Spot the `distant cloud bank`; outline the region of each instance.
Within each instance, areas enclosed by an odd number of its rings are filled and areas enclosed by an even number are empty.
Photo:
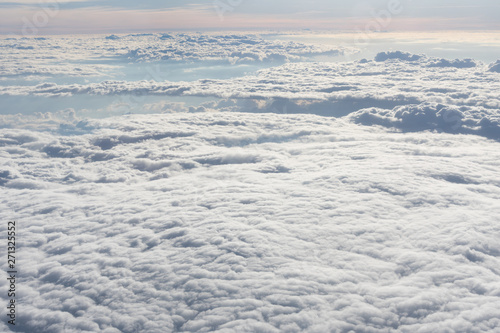
[[[222,98],[222,102],[208,102],[195,109],[201,111],[304,113],[340,117],[358,112],[350,118],[359,123],[384,125],[405,130],[423,129],[462,133],[473,133],[499,139],[497,114],[500,107],[498,71],[499,63],[486,64],[470,59],[445,59],[398,51],[381,52],[372,60],[332,63],[324,63],[305,61],[316,55],[334,55],[342,53],[343,49],[277,41],[273,42],[265,41],[257,36],[187,34],[137,34],[76,40],[64,38],[3,40],[1,44],[8,54],[0,70],[13,77],[22,77],[65,74],[80,77],[101,76],[116,70],[122,61],[156,64],[175,62],[203,62],[231,64],[252,63],[269,63],[277,66],[261,70],[256,73],[228,79],[202,79],[189,82],[167,81],[153,71],[145,80],[109,80],[85,84],[78,83],[62,84],[53,82],[31,85],[8,85],[0,87],[0,96],[34,96],[45,97],[91,95],[106,96],[151,96]],[[71,57],[91,57],[101,48],[105,49],[100,56],[117,60],[109,64],[94,64],[72,65]],[[61,54],[68,59],[63,65],[56,64],[57,55],[62,50],[69,50]],[[456,120],[441,123],[445,114]],[[18,54],[26,54],[23,59]]]

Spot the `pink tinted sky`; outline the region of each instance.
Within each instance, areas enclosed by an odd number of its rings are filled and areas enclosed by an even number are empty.
[[[496,19],[500,6],[494,1],[487,2],[482,1],[456,0],[454,6],[446,5],[449,1],[433,1],[421,0],[417,5],[411,0],[391,0],[355,1],[350,5],[333,0],[329,2],[322,0],[308,2],[307,6],[293,0],[280,4],[281,0],[276,0],[273,5],[257,6],[258,0],[251,2],[243,0],[187,1],[166,7],[152,1],[144,8],[139,8],[124,1],[117,5],[112,5],[112,1],[107,2],[47,0],[32,3],[28,0],[13,2],[0,0],[0,33],[18,35],[84,33],[113,33],[141,31],[192,30],[212,29],[216,30],[247,29],[281,29],[358,30],[419,31],[442,30],[500,30],[500,22]],[[439,6],[431,5],[439,2]]]

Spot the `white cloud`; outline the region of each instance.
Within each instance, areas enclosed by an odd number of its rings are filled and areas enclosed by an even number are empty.
[[[396,51],[392,52],[388,51],[390,52],[381,52],[376,55],[375,60],[376,61],[380,62],[389,60],[394,59],[406,61],[417,61],[419,60],[424,56],[420,55],[416,55],[406,52]]]
[[[500,116],[497,110],[490,110],[478,107],[460,107],[431,103],[425,103],[418,105],[410,105],[400,106],[390,110],[386,110],[378,108],[364,109],[354,113],[350,117],[354,122],[370,126],[377,125],[398,128],[404,131],[421,131],[425,130],[472,134],[481,135],[493,139],[500,140]]]
[[[69,102],[99,95],[112,96],[110,104],[90,110],[85,104],[55,112],[38,112],[32,115],[10,114],[0,116],[0,220],[17,220],[19,225],[19,270],[23,272],[17,301],[23,312],[16,327],[19,332],[258,332],[308,332],[347,331],[380,332],[492,331],[499,325],[499,233],[491,223],[500,219],[500,175],[498,171],[500,128],[497,63],[488,65],[472,60],[450,60],[398,52],[380,53],[376,59],[342,63],[288,63],[240,77],[177,82],[160,80],[151,72],[147,80],[106,78],[125,68],[124,62],[190,61],[228,64],[242,62],[290,61],[334,50],[300,44],[263,41],[255,36],[141,34],[132,36],[30,39],[5,39],[0,42],[7,55],[3,71],[21,83],[1,82],[0,95],[12,105],[17,99],[67,96]],[[131,107],[150,114],[108,117]],[[32,84],[25,75],[51,77],[47,82]],[[90,112],[102,112],[103,119],[87,119]],[[193,97],[209,97],[196,104],[186,102]],[[83,69],[79,75],[71,64]]]
[[[22,78],[29,75],[47,77],[53,76],[57,77],[66,76],[71,76],[75,77],[84,76],[106,76],[113,70],[117,69],[117,65],[99,64],[92,64],[90,60],[96,57],[98,52],[100,53],[99,57],[109,57],[115,55],[107,49],[105,43],[99,44],[95,38],[79,38],[61,37],[47,38],[43,37],[33,38],[26,38],[10,37],[8,38],[0,39],[0,48],[2,51],[2,63],[0,66],[0,75],[16,79],[20,77]],[[105,50],[98,51],[101,47]]]
[[[335,56],[344,53],[345,49],[340,47],[309,45],[295,42],[267,41],[256,35],[229,35],[179,34],[140,34],[99,36],[19,38],[15,37],[0,39],[0,47],[3,56],[0,68],[0,75],[11,77],[30,75],[85,77],[89,76],[112,77],[131,62],[171,61],[181,63],[192,61],[206,61],[235,64],[249,64],[266,62],[278,64],[317,55],[326,55]],[[151,77],[154,73],[143,73],[144,77]]]
[[[126,55],[131,59],[138,61],[166,60],[175,61],[228,61],[232,63],[273,62],[283,62],[291,60],[297,60],[303,57],[318,55],[338,55],[344,53],[344,49],[328,46],[310,45],[294,42],[285,42],[277,40],[267,41],[253,35],[204,35],[182,34],[178,35],[164,34],[159,37],[166,42],[153,47],[149,44],[129,51]]]
[[[208,102],[196,107],[176,106],[183,110],[196,111],[217,110],[243,112],[310,113],[319,115],[341,117],[360,110],[372,108],[368,113],[364,111],[356,115],[358,121],[391,126],[406,130],[420,126],[420,130],[444,130],[450,132],[479,134],[494,139],[498,138],[498,110],[500,102],[497,92],[500,87],[494,65],[488,65],[468,59],[462,60],[450,60],[398,52],[387,52],[378,54],[375,61],[365,60],[341,63],[313,63],[309,62],[291,63],[258,71],[255,75],[249,75],[228,79],[204,79],[191,82],[178,82],[145,80],[141,81],[125,81],[111,80],[88,84],[66,84],[46,83],[37,85],[11,86],[0,87],[0,95],[17,96],[30,95],[43,96],[101,95],[122,98],[129,96],[160,96],[205,97],[224,100],[218,102]],[[171,105],[149,104],[144,109],[167,110]],[[441,106],[429,113],[421,113],[429,103]],[[405,112],[400,110],[409,110],[409,122],[402,119]],[[200,50],[198,57],[206,59]],[[396,123],[388,118],[400,118]],[[418,118],[419,124],[412,123]]]
[[[24,311],[17,330],[24,332],[64,332],[267,331],[311,332],[336,330],[385,331],[494,330],[499,316],[498,233],[490,222],[499,219],[500,176],[496,167],[499,156],[498,143],[476,136],[458,134],[400,133],[353,124],[341,119],[304,115],[221,113],[182,113],[161,115],[137,115],[85,121],[67,119],[60,122],[79,130],[79,134],[18,128],[3,129],[0,135],[0,219],[16,219],[20,227],[20,267],[24,273],[18,300]]]

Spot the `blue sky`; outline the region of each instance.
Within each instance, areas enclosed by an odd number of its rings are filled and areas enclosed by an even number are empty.
[[[342,1],[336,0],[312,0],[308,1],[286,0],[222,0],[188,1],[174,0],[168,1],[152,0],[139,2],[130,0],[78,1],[73,0],[9,1],[0,0],[0,34],[17,34],[28,26],[40,33],[95,33],[174,30],[233,29],[285,29],[362,30],[368,26],[373,26],[373,22],[389,22],[383,25],[384,30],[396,31],[413,30],[500,30],[500,24],[497,18],[500,14],[500,3],[492,0],[369,0]],[[399,9],[391,13],[391,8]]]

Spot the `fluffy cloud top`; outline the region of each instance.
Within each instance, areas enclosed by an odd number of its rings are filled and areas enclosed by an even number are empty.
[[[10,38],[0,39],[0,50],[2,50],[2,63],[0,67],[0,75],[6,76],[35,75],[106,76],[127,62],[173,61],[173,62],[208,61],[234,64],[236,63],[283,62],[296,60],[317,55],[329,55],[334,56],[345,53],[343,48],[303,44],[303,43],[277,41],[266,41],[256,35],[214,35],[177,33],[179,34],[135,34],[119,36],[81,36],[26,38]],[[94,64],[97,60],[101,64]]]
[[[421,131],[425,130],[438,131],[453,133],[463,133],[481,135],[493,139],[500,140],[500,113],[496,110],[490,110],[483,108],[465,106],[461,107],[452,106],[433,103],[425,103],[418,105],[408,105],[396,107],[391,110],[386,110],[378,108],[363,109],[349,116],[355,122],[369,126],[376,125],[398,128],[404,131]]]
[[[406,52],[396,51],[392,52],[388,51],[390,52],[382,52],[377,54],[374,60],[380,62],[392,59],[394,59],[408,61],[416,61],[422,58],[422,56],[420,55],[416,55]]]
[[[335,55],[344,51],[340,48],[265,40],[254,35],[186,34],[136,34],[126,35],[2,39],[0,141],[0,221],[16,220],[19,226],[20,312],[16,332],[30,332],[317,332],[495,332],[500,326],[499,240],[500,199],[500,112],[498,63],[488,65],[472,60],[450,60],[396,51],[380,53],[373,59],[339,63],[293,62],[317,55]],[[280,66],[223,78],[163,81],[159,69],[193,63],[227,68]],[[147,80],[138,81],[138,64],[153,62]],[[109,118],[109,114],[128,112],[149,113]],[[43,107],[59,103],[65,106],[48,113]],[[104,119],[87,119],[89,112],[99,113]],[[26,107],[31,115],[16,114],[18,107]],[[4,321],[0,321],[0,331],[9,331]],[[9,281],[2,279],[0,285],[4,289]]]
[[[292,62],[320,54],[337,54],[341,49],[264,40],[257,36],[206,34],[138,34],[0,40],[2,55],[0,97],[4,103],[0,120],[0,221],[17,220],[19,227],[19,264],[22,282],[17,301],[22,309],[16,330],[20,332],[342,332],[494,332],[500,327],[499,228],[492,222],[500,220],[500,173],[498,169],[500,132],[498,62],[489,66],[472,60],[450,60],[396,51],[381,53],[373,60],[338,63]],[[238,67],[232,64],[282,64],[275,67],[225,79],[157,80],[152,72],[149,79],[140,81],[128,71],[137,64],[149,62],[170,66],[189,63],[219,64],[223,69]],[[108,116],[135,103],[139,112],[160,114]],[[68,104],[53,112],[41,112],[40,104]],[[37,110],[30,116],[16,114],[21,103]],[[101,112],[104,119],[85,119],[87,112]],[[39,85],[30,81],[32,76],[51,78]],[[91,111],[94,100],[104,100],[103,106]],[[2,320],[0,331],[10,330]]]
[[[199,96],[210,96],[228,98],[284,98],[296,100],[336,100],[372,98],[389,102],[395,100],[445,102],[456,105],[479,106],[496,109],[500,104],[497,92],[499,85],[496,74],[483,65],[479,67],[470,60],[457,60],[453,61],[419,56],[418,61],[403,61],[399,58],[389,61],[366,61],[339,63],[291,63],[276,67],[260,70],[257,74],[225,80],[205,79],[193,82],[119,81],[106,81],[90,84],[76,84],[64,85],[53,83],[47,83],[34,86],[10,86],[0,88],[0,95],[41,95],[45,96],[83,94],[106,95],[135,94]]]
[[[147,81],[105,81],[88,84],[66,84],[46,83],[37,85],[11,86],[0,87],[0,95],[17,96],[27,95],[44,96],[100,95],[115,96],[119,100],[127,96],[149,96],[209,97],[223,100],[217,103],[210,102],[199,107],[200,111],[208,110],[250,112],[305,113],[339,117],[363,110],[350,118],[358,123],[384,125],[405,130],[442,130],[448,132],[480,134],[489,138],[500,139],[498,118],[500,81],[495,70],[497,64],[488,66],[469,60],[449,60],[398,52],[386,52],[378,54],[375,61],[363,60],[355,62],[335,63],[289,63],[276,67],[260,70],[257,74],[229,79],[204,79],[191,82]],[[233,43],[236,39],[238,45],[253,39],[228,36],[219,38]],[[210,47],[201,47],[209,52],[218,53]],[[194,38],[189,35],[181,35],[183,39]],[[198,44],[203,38],[195,39]],[[163,38],[176,39],[170,36]]]
[[[16,329],[21,332],[306,332],[417,332],[457,331],[492,332],[500,325],[499,231],[492,221],[500,220],[499,144],[480,137],[460,134],[398,133],[350,123],[344,120],[307,115],[220,113],[181,113],[162,115],[135,115],[97,120],[66,119],[59,130],[46,131],[12,128],[0,131],[0,219],[16,219],[20,227],[19,259],[23,278],[18,300],[23,314]],[[402,110],[391,117],[400,121],[426,110]]]
[[[318,55],[337,55],[343,53],[343,48],[303,44],[294,42],[272,41],[265,41],[257,36],[247,35],[195,35],[189,34],[165,35],[158,37],[163,41],[152,46],[148,44],[130,51],[125,55],[130,59],[137,61],[166,60],[175,61],[227,61],[231,63],[251,62],[280,62],[299,59],[303,57]]]
[[[392,60],[414,62],[418,61],[422,63],[426,63],[427,67],[440,67],[444,68],[448,67],[459,68],[472,68],[477,66],[477,63],[471,59],[466,59],[462,60],[458,59],[453,60],[443,59],[429,58],[424,55],[417,55],[406,52],[399,51],[387,52],[382,52],[377,54],[374,61],[381,62]]]

